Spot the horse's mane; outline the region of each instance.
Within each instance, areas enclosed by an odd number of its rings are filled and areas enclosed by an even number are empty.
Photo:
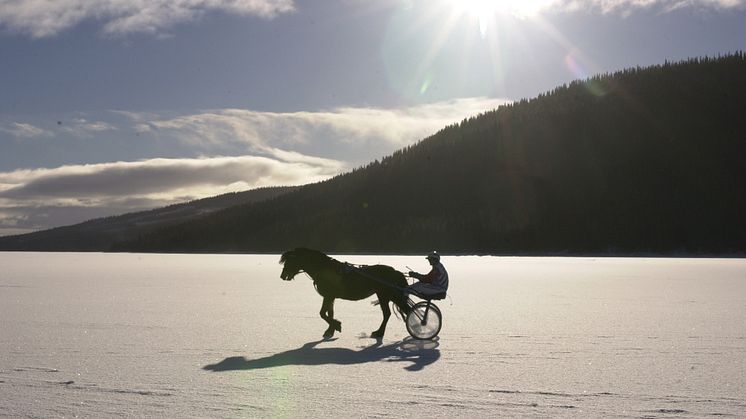
[[[327,255],[320,251],[312,249],[300,247],[295,249],[287,251],[281,255],[279,263],[284,264],[291,256],[303,258],[306,261],[320,262],[318,261],[329,261],[335,263],[340,264],[343,263]]]

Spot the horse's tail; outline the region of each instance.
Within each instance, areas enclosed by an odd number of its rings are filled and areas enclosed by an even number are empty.
[[[392,298],[392,302],[394,303],[395,311],[402,319],[405,319],[407,315],[411,312],[411,308],[413,307],[413,303],[411,299],[409,299],[407,295],[402,292],[400,296],[396,296],[395,298]]]
[[[402,319],[405,319],[407,315],[411,312],[412,307],[414,306],[414,302],[409,298],[409,294],[405,290],[409,284],[406,279],[402,273],[395,271],[398,275],[398,283],[396,288],[398,288],[397,292],[394,292],[391,299],[396,309],[395,311],[400,315]]]
[[[405,296],[402,300],[398,301],[393,299],[389,301],[393,303],[394,310],[393,311],[396,316],[401,319],[406,319],[407,315],[411,312],[411,308],[413,307],[414,303],[412,300]],[[373,305],[380,305],[381,303],[378,299],[372,302]]]

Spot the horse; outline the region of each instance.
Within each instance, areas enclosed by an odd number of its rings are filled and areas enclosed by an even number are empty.
[[[383,315],[383,320],[379,328],[370,335],[379,340],[383,338],[388,320],[391,314],[388,302],[393,302],[401,315],[406,316],[410,310],[407,295],[401,290],[409,285],[404,274],[387,265],[353,266],[330,257],[319,251],[305,248],[297,248],[283,253],[279,263],[284,265],[280,277],[285,281],[290,281],[299,273],[304,272],[312,279],[316,290],[323,298],[320,314],[321,318],[328,323],[328,329],[322,334],[325,339],[331,338],[336,331],[341,332],[341,322],[334,318],[334,300],[338,298],[355,301],[364,299],[376,293]]]

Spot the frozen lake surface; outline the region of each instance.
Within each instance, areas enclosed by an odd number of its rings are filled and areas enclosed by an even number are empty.
[[[420,342],[409,339],[403,322],[392,316],[385,339],[379,343],[366,336],[380,324],[380,309],[371,305],[372,298],[359,302],[336,301],[335,314],[344,329],[333,340],[321,341],[326,325],[318,316],[321,300],[304,274],[289,282],[281,281],[277,255],[204,255],[0,253],[0,416],[61,417],[99,417],[129,415],[141,417],[594,417],[743,417],[746,413],[746,259],[673,259],[443,257],[451,278],[450,298],[439,302],[445,320],[438,341]],[[354,263],[384,263],[403,271],[407,265],[421,271],[428,271],[423,257],[383,256],[346,256],[338,258]]]

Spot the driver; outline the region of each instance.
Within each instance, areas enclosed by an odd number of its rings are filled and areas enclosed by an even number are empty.
[[[408,288],[424,296],[431,296],[447,292],[449,283],[448,274],[444,266],[440,261],[440,256],[437,252],[433,251],[426,258],[432,267],[428,274],[421,274],[411,270],[408,275],[419,280]]]

